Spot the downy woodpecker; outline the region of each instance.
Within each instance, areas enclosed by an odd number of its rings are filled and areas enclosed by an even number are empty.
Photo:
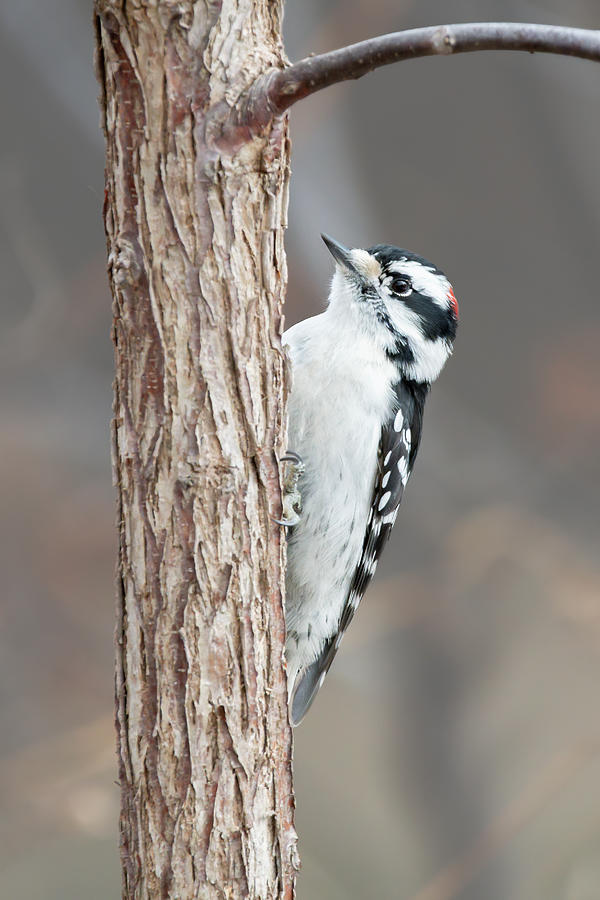
[[[336,262],[327,311],[292,326],[282,337],[290,359],[292,384],[289,400],[289,444],[295,453],[286,454],[288,474],[284,482],[284,524],[289,525],[286,586],[286,650],[291,722],[298,725],[319,690],[346,630],[370,581],[391,530],[418,450],[426,395],[452,351],[458,320],[458,306],[451,284],[438,268],[414,253],[387,245],[350,250],[323,234],[323,239]]]

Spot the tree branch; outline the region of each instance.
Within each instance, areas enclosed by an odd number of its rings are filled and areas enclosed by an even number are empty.
[[[435,55],[447,55],[484,50],[508,50],[550,53],[577,57],[600,62],[600,31],[585,29],[525,23],[470,23],[427,27],[386,34],[330,52],[306,58],[283,69],[271,70],[256,83],[246,106],[247,122],[263,122],[282,113],[298,101],[326,87],[345,80],[356,79],[380,67],[404,60]]]

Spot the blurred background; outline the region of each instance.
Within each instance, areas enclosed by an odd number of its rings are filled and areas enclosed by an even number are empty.
[[[332,263],[318,233],[323,230],[354,247],[389,241],[421,252],[448,272],[460,303],[462,319],[456,351],[428,402],[422,450],[387,553],[328,680],[296,738],[297,823],[303,864],[298,900],[596,900],[600,895],[600,522],[600,311],[598,289],[600,222],[599,65],[565,58],[487,53],[403,63],[306,100],[292,111],[293,174],[287,246],[290,272],[288,324],[322,310]],[[112,715],[115,509],[110,467],[112,349],[102,221],[103,153],[92,61],[91,0],[21,0],[0,5],[0,230],[1,562],[3,582],[0,610],[0,897],[21,900],[117,898],[120,888],[116,827],[118,808]],[[391,30],[426,24],[489,19],[599,26],[598,4],[589,0],[522,2],[489,0],[287,0],[286,45],[292,59]]]

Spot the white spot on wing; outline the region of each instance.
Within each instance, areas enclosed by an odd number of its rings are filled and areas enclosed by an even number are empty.
[[[378,506],[378,512],[385,508],[391,496],[391,492],[387,490],[383,495],[380,500]]]
[[[381,486],[384,488],[386,487],[390,477],[390,471],[387,471],[384,475],[381,482]]]
[[[402,457],[397,464],[400,477],[404,486],[408,479],[408,460],[404,457]]]
[[[404,417],[403,412],[400,408],[395,416],[394,423],[393,427],[396,432],[400,432],[403,426],[404,422]]]

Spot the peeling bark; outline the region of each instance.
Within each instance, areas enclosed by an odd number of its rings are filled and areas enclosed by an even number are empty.
[[[285,118],[225,139],[221,127],[246,89],[266,70],[284,65],[281,41],[281,3],[267,0],[153,0],[96,0],[97,64],[107,145],[105,219],[114,310],[116,368],[113,436],[115,476],[119,495],[119,544],[116,696],[121,791],[121,842],[124,898],[291,898],[297,862],[293,812],[290,730],[287,717],[282,590],[285,544],[271,517],[281,512],[277,458],[285,445],[284,364],[280,343],[286,276],[283,235],[286,217],[289,145]]]

